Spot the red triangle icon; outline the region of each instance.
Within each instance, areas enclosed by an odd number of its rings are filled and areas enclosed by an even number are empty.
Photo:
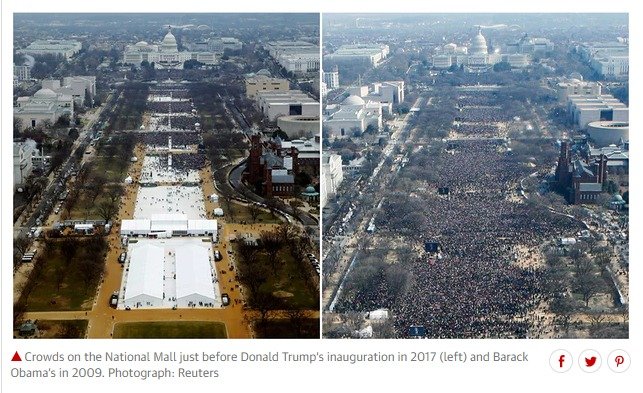
[[[17,351],[16,351],[14,355],[13,356],[11,361],[22,361],[21,357],[20,356]]]

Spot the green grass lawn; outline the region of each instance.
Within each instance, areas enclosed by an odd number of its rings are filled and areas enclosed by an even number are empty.
[[[294,296],[280,298],[288,308],[305,309],[319,309],[319,294],[316,292],[311,292],[301,276],[300,268],[290,253],[286,248],[279,251],[278,259],[283,262],[276,274],[272,274],[264,284],[260,287],[260,291],[270,293],[281,291],[290,293]],[[256,257],[268,266],[270,266],[266,255],[262,253]]]
[[[85,285],[79,272],[73,261],[59,289],[57,288],[56,277],[56,268],[64,264],[63,256],[55,254],[48,258],[43,273],[38,278],[37,282],[26,303],[28,311],[58,311],[81,310],[87,310],[91,309],[91,301],[96,291],[96,284],[92,284],[89,288],[85,289]]]
[[[227,338],[225,324],[221,322],[189,321],[169,321],[165,322],[142,322],[118,323],[115,325],[113,337],[116,338]]]
[[[39,321],[37,325],[41,335],[37,338],[84,338],[88,324],[88,320],[49,320],[45,321]]]
[[[70,212],[70,219],[94,220],[98,220],[102,219],[98,211],[98,207],[102,200],[100,196],[93,202],[88,198],[81,193],[79,199]]]
[[[265,326],[261,326],[256,329],[259,338],[310,338],[317,339],[320,337],[319,324],[319,319],[314,319],[305,319],[301,324],[298,333],[290,320],[286,319],[282,319],[268,320]]]
[[[95,165],[95,169],[96,173],[101,173],[105,174],[109,182],[115,182],[122,183],[127,174],[130,164],[124,166],[124,170],[120,170],[119,163],[117,158],[108,159],[107,157],[97,157],[94,161]]]
[[[117,164],[117,158],[109,159],[105,157],[96,157],[93,161],[95,165],[92,172],[87,178],[92,178],[93,174],[104,174],[109,183],[122,183],[127,175],[130,165],[128,164],[122,171]],[[110,200],[106,195],[99,195],[94,202],[86,197],[84,192],[81,192],[79,199],[70,212],[71,219],[84,219],[97,220],[102,218],[98,212],[98,207],[103,200]],[[82,186],[77,184],[76,186]]]
[[[237,223],[244,221],[250,224],[254,223],[248,207],[244,205],[239,204],[232,202],[230,205],[230,209],[227,208],[227,203],[220,198],[220,205],[224,212],[224,216],[229,219],[230,217],[230,210],[234,210],[234,222]],[[261,210],[257,218],[256,223],[282,223],[278,216],[273,217],[271,213],[263,210]]]

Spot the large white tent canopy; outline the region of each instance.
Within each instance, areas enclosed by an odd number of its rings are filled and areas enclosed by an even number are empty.
[[[184,245],[176,248],[176,298],[179,307],[201,306],[201,304],[215,303],[215,295],[213,285],[214,276],[208,253],[206,248],[194,245]]]
[[[218,224],[217,220],[211,220],[199,219],[189,220],[185,214],[153,214],[150,220],[146,219],[122,220],[121,229],[121,235],[132,236],[144,236],[170,233],[172,235],[186,235],[199,236],[212,235],[216,237],[218,228]]]
[[[132,308],[145,307],[161,307],[163,304],[163,290],[164,252],[162,247],[150,245],[133,248],[131,255],[128,274],[127,285],[124,290],[124,305]]]

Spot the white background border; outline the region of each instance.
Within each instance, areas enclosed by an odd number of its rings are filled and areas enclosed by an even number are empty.
[[[487,391],[491,388],[495,391],[634,391],[633,377],[640,368],[642,352],[633,349],[641,346],[641,323],[638,261],[641,255],[641,245],[635,241],[641,238],[641,199],[640,186],[641,138],[638,131],[640,122],[640,61],[641,13],[632,0],[615,2],[570,0],[558,1],[509,2],[464,0],[453,2],[408,0],[386,1],[311,0],[307,2],[282,0],[230,2],[186,0],[174,1],[125,0],[89,1],[2,0],[2,140],[1,146],[2,173],[1,247],[2,257],[2,347],[0,354],[2,365],[2,392],[16,392],[37,387],[49,392],[104,391],[132,391],[140,387],[151,387],[160,392],[203,386],[209,389],[276,391],[376,389],[462,390],[466,388]],[[108,340],[12,340],[12,299],[12,219],[12,63],[13,12],[326,12],[331,13],[364,11],[380,13],[463,12],[630,12],[630,66],[632,70],[630,81],[631,123],[635,124],[631,135],[632,167],[630,182],[634,201],[631,205],[630,235],[633,240],[630,255],[631,265],[630,302],[636,306],[630,309],[630,340],[406,340],[351,341],[341,340],[227,340],[223,341],[199,340],[148,340],[142,341]],[[275,364],[235,365],[210,365],[221,370],[221,378],[214,380],[177,380],[167,383],[128,381],[118,385],[114,382],[89,385],[87,380],[41,381],[15,380],[9,377],[10,359],[15,350],[39,352],[129,350],[165,350],[183,351],[264,351],[375,352],[465,350],[496,351],[530,351],[530,363],[526,366],[504,366],[491,364],[485,367],[428,365],[422,364],[392,367],[388,365]],[[575,365],[569,373],[561,374],[552,373],[548,364],[549,354],[559,348],[564,348],[577,357],[584,349],[595,349],[605,356],[613,349],[626,349],[632,357],[632,366],[625,374],[614,374],[604,365],[597,373],[585,374]]]

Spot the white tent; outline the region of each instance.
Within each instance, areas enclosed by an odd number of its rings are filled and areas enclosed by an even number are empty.
[[[210,194],[210,198],[209,196],[211,202],[218,202],[219,198],[217,194],[212,194],[211,196]]]
[[[94,228],[93,224],[75,224],[74,226],[74,230],[77,232],[81,232],[88,233],[92,231],[93,231]],[[34,235],[34,237],[38,237],[36,236]]]
[[[218,217],[222,217],[224,214],[223,209],[219,208],[215,208],[214,211],[214,216]]]
[[[188,220],[186,214],[152,214],[151,219],[122,220],[121,229],[121,235],[134,236],[138,236],[155,235],[161,238],[167,238],[172,236],[191,235],[195,236],[216,235],[218,227],[217,220],[206,220],[200,219],[192,220]]]
[[[214,306],[215,300],[213,269],[212,268],[207,248],[195,245],[187,245],[176,248],[176,296],[178,307],[184,308],[189,307],[203,307],[207,305]]]
[[[150,220],[142,219],[136,219],[132,220],[122,220],[121,225],[121,235],[133,236],[140,235],[146,235],[150,233]]]
[[[187,215],[183,214],[153,214],[151,217],[151,232],[160,232],[171,231],[175,234],[187,233],[187,223],[188,225]]]
[[[188,220],[187,231],[187,235],[197,236],[212,235],[216,236],[218,227],[217,220]]]
[[[358,331],[356,331],[357,335],[357,337],[362,338],[371,338],[373,335],[373,329],[370,325]]]
[[[389,313],[387,309],[378,309],[368,313],[368,318],[372,320],[385,320],[389,318]]]
[[[126,183],[124,184],[132,184],[133,180],[131,176],[127,176],[129,177],[125,178],[124,182]]]
[[[128,306],[133,309],[138,308],[163,307],[163,286],[164,264],[164,252],[162,247],[150,245],[143,245],[132,250],[126,284],[124,290],[124,306]]]

